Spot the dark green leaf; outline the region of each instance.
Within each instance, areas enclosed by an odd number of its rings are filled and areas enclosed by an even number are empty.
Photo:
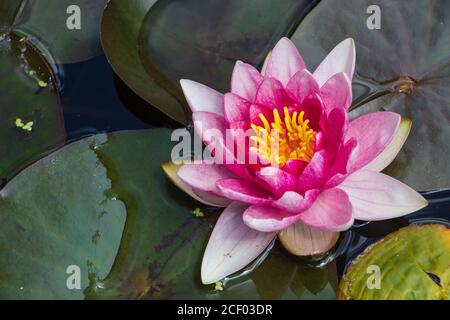
[[[63,144],[65,137],[64,122],[57,91],[58,87],[52,71],[48,64],[30,43],[23,41],[13,34],[0,35],[0,109],[1,113],[0,140],[0,177],[9,179],[21,169],[42,157],[42,154]],[[29,131],[24,128],[29,122],[34,122]]]
[[[2,0],[0,7],[0,31],[5,28],[9,32],[17,33],[25,37],[43,52],[48,52],[59,63],[69,63],[83,61],[102,53],[99,34],[100,24],[100,19],[102,12],[107,0],[6,0]],[[67,22],[72,22],[73,11],[67,10],[71,6],[78,6],[80,10],[80,29],[69,29]]]
[[[94,139],[89,139],[74,143],[39,161],[15,177],[0,193],[0,298],[5,299],[79,299],[84,297],[83,291],[91,283],[96,284],[98,279],[103,279],[109,273],[118,249],[126,216],[126,211],[123,203],[110,197],[111,182],[107,176],[107,172],[92,149],[105,136],[98,136]],[[81,289],[68,289],[67,282],[70,275],[66,273],[68,266],[78,266],[81,271]]]
[[[292,0],[274,1],[267,0],[231,1],[212,0],[162,1],[146,0],[118,1],[111,0],[103,16],[102,33],[104,48],[111,63],[122,79],[143,98],[176,120],[183,123],[187,121],[185,102],[179,83],[180,79],[185,78],[198,81],[222,91],[228,90],[233,66],[236,60],[242,60],[260,67],[266,55],[280,37],[286,35],[299,20],[312,1],[308,0],[296,1]]]
[[[186,109],[183,106],[183,102],[180,97],[176,98],[161,88],[159,84],[147,74],[140,59],[138,49],[138,43],[139,33],[146,14],[157,0],[141,0],[119,1],[114,0],[109,2],[104,12],[102,20],[102,39],[103,47],[110,63],[115,71],[128,86],[134,90],[137,94],[169,116],[181,123],[187,123]]]
[[[205,212],[204,217],[196,217],[193,212],[198,204],[180,191],[166,178],[159,165],[171,157],[170,131],[166,129],[154,129],[143,131],[129,131],[91,137],[69,145],[29,167],[12,180],[0,193],[0,298],[78,298],[103,299],[107,298],[136,299],[186,298],[210,299],[286,297],[297,298],[290,290],[290,280],[301,265],[275,249],[251,277],[245,276],[226,284],[224,291],[214,291],[213,286],[202,286],[200,279],[200,264],[206,244],[219,213],[217,209],[200,208]],[[86,291],[71,291],[66,288],[66,268],[70,265],[79,265],[82,271],[82,287]],[[275,276],[281,280],[277,282],[264,281]],[[285,276],[287,269],[292,270],[290,278]],[[322,295],[322,289],[312,294]]]
[[[446,188],[450,187],[450,168],[447,161],[450,145],[447,140],[450,134],[450,7],[446,0],[429,1],[425,0],[398,1],[382,0],[342,1],[336,0],[322,0],[301,23],[292,38],[299,48],[310,68],[315,67],[336,44],[347,37],[353,37],[356,43],[357,59],[356,70],[359,75],[354,81],[355,109],[352,113],[353,117],[382,109],[396,112],[413,120],[412,132],[402,151],[386,172],[419,190]],[[378,5],[381,10],[381,30],[369,30],[366,22],[370,15],[365,12],[370,5]]]

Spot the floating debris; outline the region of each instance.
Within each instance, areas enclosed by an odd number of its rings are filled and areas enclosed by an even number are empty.
[[[204,215],[203,211],[199,208],[196,208],[193,212],[193,214],[197,217],[203,217]]]
[[[223,285],[224,284],[220,281],[219,281],[215,283],[215,291],[222,291],[224,290]]]
[[[47,82],[43,80],[39,80],[38,83],[39,87],[44,88],[48,86],[48,83]]]
[[[23,126],[23,129],[31,132],[32,130],[32,126],[33,128],[34,123],[35,122],[31,121],[29,122]]]
[[[17,118],[15,122],[15,125],[20,128],[22,128],[24,125],[21,119],[19,118]]]
[[[27,131],[31,132],[33,128],[34,122],[32,121],[30,121],[25,124],[23,122],[21,118],[17,118],[15,121],[16,128],[17,127]]]

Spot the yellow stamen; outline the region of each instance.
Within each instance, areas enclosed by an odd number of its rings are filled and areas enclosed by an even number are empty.
[[[273,109],[273,121],[271,124],[262,113],[258,115],[264,127],[251,124],[251,128],[255,131],[255,135],[250,138],[253,143],[250,150],[258,152],[261,156],[265,158],[273,165],[283,165],[289,160],[301,160],[309,162],[314,154],[315,146],[315,140],[316,132],[309,127],[310,120],[304,118],[304,112],[293,112],[292,117],[287,107],[283,107],[284,118],[284,122],[281,118],[277,109]]]

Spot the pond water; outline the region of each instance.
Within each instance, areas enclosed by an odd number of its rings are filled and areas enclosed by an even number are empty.
[[[173,297],[230,298],[334,299],[337,283],[353,260],[369,246],[390,233],[408,225],[438,223],[450,226],[450,189],[424,193],[430,206],[402,218],[370,223],[357,221],[349,231],[342,233],[336,247],[321,258],[297,258],[286,252],[277,241],[248,268],[225,279],[223,285],[228,289],[220,293],[211,286],[202,286],[200,279],[200,263],[208,237],[221,209],[201,206],[176,188],[164,175],[158,166],[169,159],[164,153],[171,148],[167,132],[148,136],[132,133],[130,141],[119,135],[109,135],[108,141],[85,152],[98,161],[107,172],[114,192],[106,195],[110,201],[122,200],[127,208],[123,234],[118,226],[115,240],[121,245],[117,253],[113,250],[109,276],[89,271],[89,286],[79,296],[86,298],[167,298]],[[13,165],[1,176],[4,186],[22,169],[54,150],[85,137],[100,133],[157,128],[175,129],[182,126],[134,93],[136,82],[132,80],[128,87],[113,70],[105,55],[101,54],[83,62],[53,66],[54,78],[47,69],[55,62],[43,43],[35,43],[37,50],[28,43],[25,35],[19,33],[0,37],[0,52],[6,55],[0,62],[3,66],[2,101],[10,126],[4,126],[4,153]],[[223,1],[215,1],[205,19],[220,32],[228,35],[223,46],[213,31],[211,37],[204,37],[212,31],[204,28],[204,21],[190,20],[190,10],[196,12],[197,1],[162,1],[149,13],[142,12],[142,27],[139,36],[139,58],[149,82],[148,93],[161,85],[174,96],[167,100],[180,108],[184,99],[178,86],[179,77],[194,79],[218,89],[229,87],[229,75],[236,60],[241,59],[260,68],[273,42],[283,35],[289,35],[297,45],[313,47],[305,51],[305,61],[316,64],[321,47],[310,36],[309,28],[323,34],[325,41],[334,44],[337,36],[326,29],[317,31],[316,19],[307,19],[306,27],[296,29],[302,15],[313,8],[308,17],[321,14],[331,15],[335,9],[309,6],[313,1],[281,2],[277,12],[283,17],[286,10],[294,15],[280,22],[276,16],[263,25],[276,33],[252,32],[242,33],[241,27],[225,32],[220,28],[234,25],[235,16],[222,14]],[[416,92],[405,90],[417,84],[408,77],[420,73],[415,62],[406,75],[394,73],[395,77],[386,82],[374,80],[379,62],[371,60],[375,54],[361,50],[363,65],[359,65],[354,79],[354,116],[360,111],[355,108],[377,97],[386,95],[384,105],[390,105],[396,112],[396,98],[404,99],[397,105],[407,109],[398,113],[411,117],[425,133],[419,136],[426,142],[416,149],[418,135],[413,136],[406,159],[400,159],[392,170],[403,169],[418,186],[447,186],[448,175],[443,155],[447,156],[442,137],[447,138],[445,117],[440,117],[437,127],[434,115],[442,113],[446,105],[429,99],[440,96],[429,88],[443,88],[447,74],[433,73],[426,80],[435,83]],[[167,34],[173,33],[183,38],[185,29],[198,31],[196,40],[208,48],[199,57],[196,42],[162,41]],[[366,26],[358,21],[348,27],[346,18],[341,24],[351,31],[361,31],[356,26],[362,26],[362,33],[356,37],[358,43],[375,43],[374,48],[382,48],[383,37],[366,38]],[[46,242],[30,241],[30,248],[25,248],[21,256],[30,257],[28,249],[35,250],[33,242],[46,252],[40,258],[45,260],[56,251]],[[24,121],[35,120],[35,127],[44,130],[24,131],[13,126],[14,119]],[[443,108],[417,116],[417,106]],[[50,230],[60,225],[45,215],[42,223]],[[197,205],[206,213],[204,219],[198,219],[191,214]],[[23,296],[22,288],[14,282],[12,296]],[[33,215],[20,226],[33,228],[36,219]],[[345,28],[336,29],[339,40],[349,36]],[[141,160],[128,166],[135,154],[137,149]],[[97,229],[92,237],[92,243],[96,243],[101,235]],[[17,244],[6,236],[6,242],[16,250]],[[421,172],[432,172],[431,179],[424,179]],[[29,153],[16,159],[10,156],[25,151]],[[150,94],[147,100],[158,106],[158,101]],[[84,171],[89,181],[95,180],[88,169]],[[91,241],[88,234],[86,247],[81,248],[86,253]],[[427,61],[426,67],[439,65],[433,60]],[[405,46],[404,53],[420,52]],[[403,61],[417,61],[417,56],[406,57]],[[251,15],[254,6],[248,6],[244,11]],[[238,26],[252,25],[246,18]],[[390,59],[384,69],[389,71],[392,65]],[[11,230],[20,229],[18,224],[11,224]],[[137,46],[133,43],[127,50],[135,50]],[[159,14],[170,19],[155,19]],[[253,41],[248,51],[247,38]],[[122,170],[114,171],[116,165],[121,165]],[[424,37],[432,32],[425,28]],[[142,174],[148,167],[154,171]],[[157,136],[154,142],[146,138]],[[390,32],[398,31],[395,24]],[[63,129],[60,105],[64,118]],[[403,41],[408,45],[416,41]],[[233,5],[242,6],[237,0]],[[62,178],[71,178],[69,173]],[[116,62],[115,70],[120,71]]]
[[[115,75],[105,56],[102,55],[84,62],[59,66],[63,80],[62,85],[61,100],[64,112],[66,130],[69,140],[76,140],[87,135],[121,130],[146,129],[157,127],[167,127],[176,128],[181,126],[166,116],[160,111],[144,101],[125,85],[119,77]]]

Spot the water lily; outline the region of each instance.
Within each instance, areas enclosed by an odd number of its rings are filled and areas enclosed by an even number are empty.
[[[218,154],[234,155],[235,151],[209,137],[207,130],[231,131],[233,139],[241,138],[243,130],[251,129],[253,134],[240,148],[245,148],[246,155],[254,154],[262,161],[257,165],[237,160],[224,163],[197,162],[183,165],[177,175],[191,191],[210,195],[209,201],[228,199],[230,203],[218,219],[206,249],[202,264],[202,281],[206,284],[213,283],[243,268],[261,254],[279,232],[300,223],[305,224],[311,228],[334,232],[348,230],[356,219],[370,221],[394,218],[413,212],[427,205],[427,201],[410,187],[380,172],[394,159],[410,131],[403,129],[401,116],[391,112],[370,113],[349,122],[348,109],[352,101],[351,81],[355,66],[355,48],[353,39],[346,39],[335,47],[313,73],[309,72],[295,45],[285,37],[277,43],[261,73],[252,66],[240,61],[236,63],[231,79],[231,92],[222,94],[211,88],[191,80],[180,80],[188,103],[193,112],[194,127],[204,143]],[[267,144],[276,136],[278,149],[274,150]]]

